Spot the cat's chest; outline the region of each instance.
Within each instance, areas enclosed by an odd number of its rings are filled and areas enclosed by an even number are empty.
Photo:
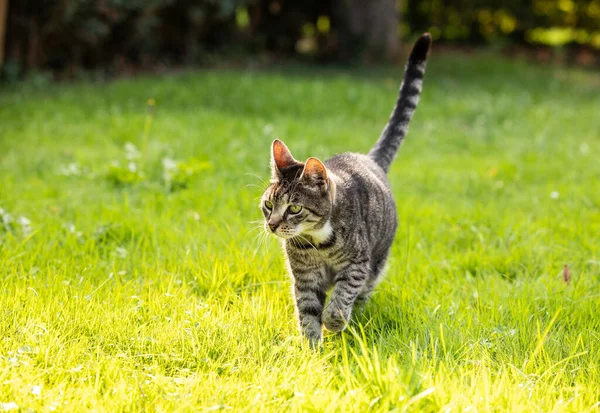
[[[292,268],[310,268],[312,267],[325,268],[327,272],[335,274],[345,267],[349,261],[349,256],[341,246],[334,246],[333,247],[324,249],[317,248],[301,249],[290,247],[292,248],[286,248],[287,252],[287,256]]]

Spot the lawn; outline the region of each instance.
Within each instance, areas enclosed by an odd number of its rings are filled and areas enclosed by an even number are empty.
[[[285,141],[297,158],[326,157],[341,151],[367,151],[379,135],[395,102],[401,68],[346,70],[297,66],[265,70],[203,70],[119,80],[102,84],[87,82],[52,85],[41,82],[0,88],[0,410],[129,412],[208,411],[412,411],[416,412],[499,411],[599,411],[600,399],[600,76],[590,72],[509,61],[483,54],[465,56],[433,52],[424,84],[424,92],[407,139],[389,175],[401,221],[385,279],[346,333],[326,336],[322,350],[312,352],[297,333],[290,288],[279,244],[261,230],[258,199],[269,177],[269,148],[275,136]]]

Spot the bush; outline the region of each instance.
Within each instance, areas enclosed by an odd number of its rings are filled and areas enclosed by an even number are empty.
[[[382,3],[389,0],[350,1],[318,0],[95,0],[64,0],[59,2],[30,0],[12,0],[9,9],[6,56],[3,72],[6,79],[18,78],[25,70],[49,70],[71,76],[81,68],[91,70],[100,69],[105,72],[129,72],[142,68],[146,70],[171,65],[200,63],[233,46],[240,50],[253,53],[266,51],[282,55],[308,55],[313,58],[328,60],[360,56],[364,47],[384,23],[377,8],[362,10],[368,5]],[[453,42],[483,43],[501,40],[505,42],[556,45],[572,44],[600,50],[600,0],[481,0],[405,0],[397,3],[403,19],[399,30],[404,37],[430,30],[435,39]],[[354,26],[360,26],[358,38]],[[391,31],[395,32],[392,16]]]
[[[47,68],[55,71],[70,72],[80,67],[88,69],[104,67],[114,70],[126,70],[130,67],[175,63],[188,63],[201,58],[204,53],[214,50],[231,41],[235,31],[235,11],[247,0],[203,0],[199,1],[183,0],[69,0],[58,2],[40,2],[32,0],[11,1],[9,12],[7,40],[7,62],[18,62],[22,69],[34,69]]]

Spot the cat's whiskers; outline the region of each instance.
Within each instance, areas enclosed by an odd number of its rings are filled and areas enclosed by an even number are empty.
[[[293,237],[288,240],[293,244],[294,247],[299,248],[302,246],[299,241],[299,240],[295,238],[297,237]]]
[[[257,175],[253,173],[246,173],[243,175],[250,176],[257,178],[261,183],[264,187],[263,189],[269,186],[269,183],[263,178],[258,175]]]
[[[262,247],[266,239],[268,234],[265,228],[264,229],[263,221],[258,220],[254,221],[251,221],[252,227],[246,232],[245,236],[247,237],[252,233],[256,233],[250,246],[251,250],[256,243],[256,247],[252,255],[254,260],[257,253]]]
[[[265,243],[268,237],[268,233],[265,231],[261,232],[259,232],[254,238],[254,240],[251,246],[255,244],[256,242],[256,248],[255,248],[253,253],[252,254],[253,259],[255,259],[257,254],[259,250],[261,250]]]
[[[260,186],[259,184],[249,183],[244,186],[247,188],[256,188],[261,191],[260,192],[259,196],[253,198],[253,201],[260,201],[262,197],[262,193],[269,187],[270,183],[271,182],[268,182],[264,179],[257,175],[253,173],[246,173],[243,175],[250,176],[257,178],[260,182]]]
[[[264,191],[265,187],[262,187],[257,184],[246,184],[245,186],[246,188],[255,187],[262,191]]]
[[[318,250],[315,245],[314,245],[306,238],[299,234],[297,235],[296,236],[300,238],[304,241],[308,243],[313,248],[314,248],[317,252]]]
[[[254,232],[259,231],[263,229],[260,227],[253,227],[246,232],[245,237],[249,236],[252,233],[256,233]],[[254,234],[256,235],[259,233]]]
[[[255,221],[251,221],[247,223],[251,226],[250,227],[249,231],[252,231],[258,229],[263,229],[264,227],[264,222],[261,220],[257,220]]]

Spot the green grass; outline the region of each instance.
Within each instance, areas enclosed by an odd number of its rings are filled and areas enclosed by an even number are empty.
[[[341,151],[366,151],[376,140],[394,103],[401,70],[395,68],[354,71],[322,70],[300,67],[269,71],[207,70],[168,76],[126,79],[103,85],[89,84],[7,87],[0,92],[0,380],[0,410],[17,405],[23,411],[275,411],[413,411],[417,412],[498,411],[599,411],[600,401],[600,77],[591,73],[510,62],[487,56],[446,56],[433,53],[420,106],[402,150],[389,175],[401,221],[386,277],[370,302],[345,334],[326,335],[322,352],[313,352],[303,344],[296,329],[289,284],[277,240],[262,237],[254,221],[262,219],[257,203],[269,171],[269,147],[274,136],[283,139],[298,158],[325,157]],[[570,265],[571,283],[562,280],[563,265]],[[149,97],[157,100],[153,111],[146,108]],[[130,159],[137,167],[133,173],[126,167]]]

